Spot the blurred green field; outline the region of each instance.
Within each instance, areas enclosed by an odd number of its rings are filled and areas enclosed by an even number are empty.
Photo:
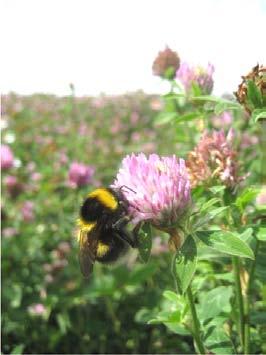
[[[194,351],[191,337],[173,321],[166,326],[162,324],[146,324],[150,319],[155,318],[160,311],[179,307],[163,294],[166,289],[174,291],[174,284],[169,268],[171,257],[167,247],[167,238],[162,235],[154,236],[152,255],[148,264],[142,264],[136,251],[132,250],[116,265],[108,267],[97,264],[91,280],[84,280],[79,270],[77,242],[75,238],[76,221],[80,204],[88,192],[98,186],[111,184],[123,157],[132,152],[157,153],[163,155],[175,154],[183,158],[198,140],[204,128],[221,128],[221,122],[214,119],[204,126],[202,120],[190,122],[186,125],[156,125],[157,116],[165,105],[159,97],[138,92],[122,96],[110,97],[102,95],[96,98],[79,98],[72,94],[65,98],[43,95],[23,97],[13,94],[2,97],[2,143],[11,146],[15,160],[14,167],[2,171],[2,353],[18,353],[181,353],[188,354]],[[218,286],[226,286],[228,303],[230,298],[232,280],[228,258],[214,253],[203,252],[199,262],[195,287],[201,290],[200,303],[202,308],[209,291]],[[256,183],[259,166],[252,140],[256,142],[254,131],[236,112],[233,125],[241,134],[236,135],[235,140],[243,170],[256,172],[248,177],[247,185]],[[262,300],[266,291],[262,284],[265,280],[263,258],[258,262],[257,289],[254,298],[256,302],[256,311],[253,315],[253,352],[261,352],[261,337],[265,327],[261,318]],[[88,185],[75,188],[69,184],[69,168],[74,161],[93,167],[95,171]],[[230,302],[223,308],[225,315],[232,311]],[[8,182],[11,175],[17,178],[15,186]]]
[[[177,351],[175,337],[167,332],[164,326],[148,326],[144,324],[146,310],[152,311],[159,304],[165,283],[171,283],[167,270],[168,254],[160,255],[160,264],[155,254],[147,266],[137,261],[137,254],[133,252],[117,266],[109,268],[96,265],[94,277],[89,281],[83,279],[79,269],[75,231],[75,222],[80,204],[87,192],[99,185],[109,185],[113,180],[122,158],[127,152],[135,151],[171,153],[172,146],[168,144],[174,135],[167,130],[155,129],[153,125],[154,118],[161,106],[160,98],[139,93],[119,97],[77,98],[71,96],[64,98],[41,95],[22,97],[11,94],[2,99],[2,121],[6,127],[2,133],[3,143],[10,143],[15,157],[17,166],[2,174],[4,182],[7,175],[15,175],[22,187],[15,196],[3,186],[2,205],[2,275],[2,348],[4,353],[11,353],[18,345],[25,353],[87,353],[152,352]],[[68,171],[72,160],[93,166],[95,170],[93,183],[75,190],[68,185]],[[32,218],[28,222],[24,220],[21,210],[26,200],[34,203]],[[40,315],[30,311],[34,304],[44,304],[44,309],[40,308]],[[180,341],[180,351],[185,352],[191,351],[188,343]],[[161,248],[159,240],[153,252],[159,254]]]

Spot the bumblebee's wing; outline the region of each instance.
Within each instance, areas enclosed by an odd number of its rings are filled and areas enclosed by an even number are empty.
[[[79,247],[79,258],[80,268],[82,273],[84,277],[88,278],[92,272],[93,270],[93,266],[95,259],[96,249],[97,243],[97,239],[93,238],[89,238],[88,231],[80,229],[78,233]]]

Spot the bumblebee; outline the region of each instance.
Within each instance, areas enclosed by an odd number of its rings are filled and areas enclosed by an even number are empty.
[[[81,271],[84,277],[89,277],[93,270],[93,266],[96,261],[103,263],[111,263],[115,261],[126,252],[129,247],[137,248],[137,235],[138,225],[134,228],[132,232],[128,231],[126,227],[130,220],[128,216],[128,209],[129,205],[127,201],[124,197],[121,189],[105,188],[98,188],[87,195],[80,209],[80,217],[78,220],[78,226],[79,258]]]

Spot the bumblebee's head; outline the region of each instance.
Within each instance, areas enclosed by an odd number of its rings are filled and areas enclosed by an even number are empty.
[[[104,215],[122,214],[126,214],[127,210],[127,205],[125,201],[121,192],[114,190],[110,188],[99,188],[89,193],[89,194],[82,205],[80,211],[80,216],[82,220],[89,223],[94,222],[101,218]]]

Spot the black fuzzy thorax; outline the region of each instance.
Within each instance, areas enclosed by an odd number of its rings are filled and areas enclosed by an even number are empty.
[[[107,229],[111,228],[114,223],[121,218],[126,215],[127,215],[128,203],[125,199],[121,191],[117,189],[106,188],[114,197],[118,204],[116,209],[112,209],[104,205],[97,197],[88,197],[84,202],[80,210],[80,215],[83,220],[90,223],[97,222],[97,224]]]

